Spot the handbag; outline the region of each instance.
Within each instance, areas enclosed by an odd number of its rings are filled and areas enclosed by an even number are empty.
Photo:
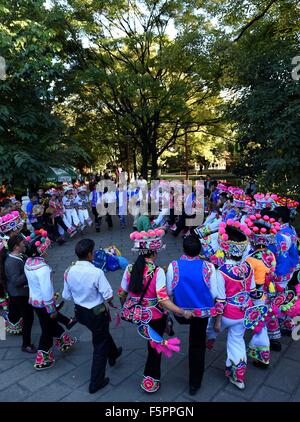
[[[137,304],[133,303],[131,298],[128,298],[125,302],[121,311],[121,319],[128,322],[136,324],[140,324],[142,319],[142,307],[141,305],[147,291],[151,282],[156,271],[156,269],[153,273],[152,277],[150,277],[144,290],[143,291]]]

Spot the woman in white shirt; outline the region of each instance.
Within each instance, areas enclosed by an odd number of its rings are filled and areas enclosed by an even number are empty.
[[[58,322],[57,318],[59,315],[56,308],[54,295],[54,291],[51,279],[51,269],[44,259],[51,242],[47,236],[47,232],[42,229],[35,232],[27,238],[29,245],[29,252],[30,258],[28,258],[25,264],[25,274],[28,282],[29,290],[29,302],[33,307],[38,317],[42,331],[40,339],[34,367],[37,370],[47,369],[53,366],[55,362],[54,355],[52,350],[53,342],[55,338],[55,345],[60,351],[64,352],[70,349],[75,342]]]

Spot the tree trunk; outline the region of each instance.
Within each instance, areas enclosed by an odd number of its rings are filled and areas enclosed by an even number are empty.
[[[134,176],[136,180],[137,178],[137,169],[136,154],[136,150],[134,147],[133,152],[133,166]]]
[[[142,156],[142,160],[141,173],[144,179],[148,180],[148,159],[149,157],[148,144],[146,140],[144,140],[142,146],[142,151],[141,149]]]
[[[152,180],[156,180],[158,176],[158,156],[157,151],[156,142],[152,144],[151,149],[151,156],[152,160],[151,167],[151,178]]]

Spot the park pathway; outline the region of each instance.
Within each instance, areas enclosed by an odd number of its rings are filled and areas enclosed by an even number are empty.
[[[217,340],[215,350],[206,352],[206,370],[201,389],[192,399],[188,394],[187,375],[188,366],[187,357],[187,327],[175,324],[176,335],[182,339],[182,350],[170,359],[162,358],[162,386],[159,392],[150,396],[143,392],[139,386],[142,377],[146,354],[146,342],[135,331],[133,325],[122,322],[121,326],[117,328],[112,325],[111,332],[117,344],[123,346],[123,354],[116,366],[107,370],[110,382],[106,388],[90,396],[88,390],[92,351],[91,337],[88,331],[77,323],[71,331],[79,340],[72,351],[64,355],[55,351],[56,363],[52,369],[38,372],[33,369],[34,357],[20,350],[21,341],[20,337],[7,336],[6,341],[0,341],[0,402],[32,402],[144,402],[148,401],[167,402],[181,402],[204,401],[220,402],[253,401],[300,401],[300,341],[296,342],[288,338],[283,339],[283,347],[280,353],[272,352],[270,368],[266,370],[258,369],[249,364],[245,391],[239,391],[226,380],[224,374],[225,350],[225,334],[220,335]],[[54,272],[54,284],[57,291],[62,292],[64,271],[75,258],[74,251],[75,242],[82,237],[78,235],[61,247],[56,246],[49,251],[49,262]],[[103,225],[101,233],[94,233],[90,228],[85,236],[94,239],[97,246],[106,247],[114,243],[129,261],[133,261],[134,255],[131,251],[131,243],[128,239],[129,230],[119,230],[118,222],[114,221],[115,227],[110,231]],[[161,252],[158,263],[166,266],[171,260],[180,257],[182,238],[174,239],[169,233],[166,237],[167,249]],[[122,275],[122,270],[106,274],[116,294]],[[33,341],[37,345],[40,331],[36,318],[33,330]],[[64,314],[72,315],[72,303],[66,303],[63,309]]]

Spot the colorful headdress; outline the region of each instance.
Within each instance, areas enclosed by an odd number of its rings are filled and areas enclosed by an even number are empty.
[[[256,205],[255,201],[252,201],[250,197],[248,197],[245,201],[244,211],[249,215],[255,213]]]
[[[39,230],[35,230],[31,235],[26,237],[26,239],[29,243],[31,245],[35,245],[39,254],[42,255],[44,254],[51,244],[51,240],[47,237],[48,235],[47,231],[43,230],[45,229],[41,229]]]
[[[68,185],[64,187],[64,193],[66,193],[70,191],[73,191],[74,187],[72,185]]]
[[[245,195],[245,193],[243,189],[233,186],[231,186],[228,188],[228,192],[232,195],[234,196],[237,195]]]
[[[276,205],[274,200],[277,198],[277,195],[273,194],[262,194],[258,193],[254,195],[254,198],[256,202],[256,209],[260,210],[266,208],[273,209],[275,206]]]
[[[7,214],[2,217],[0,217],[0,233],[7,233],[11,231],[19,230],[23,227],[24,223],[19,212],[17,211],[12,211],[11,213]]]
[[[220,247],[224,252],[226,256],[242,257],[248,246],[249,242],[248,236],[251,235],[251,230],[247,226],[240,223],[240,222],[229,219],[226,223],[224,222],[220,223],[219,234],[219,243]],[[239,242],[230,239],[228,233],[226,232],[227,226],[239,232],[245,236],[245,240]]]
[[[218,183],[217,188],[218,189],[220,193],[228,193],[228,186],[226,186],[226,185],[222,183]]]
[[[276,199],[275,197],[274,199],[276,206],[285,206],[289,208],[291,213],[291,216],[295,216],[297,212],[297,208],[299,207],[299,202],[289,198],[276,195]]]
[[[53,188],[52,188],[47,191],[46,192],[47,195],[54,196],[54,195],[57,196],[59,195],[59,191],[57,189]]]
[[[245,206],[246,200],[249,200],[249,197],[248,197],[244,194],[235,193],[233,196],[233,206],[241,208],[244,208]]]
[[[130,234],[130,239],[134,241],[134,245],[132,249],[133,251],[137,251],[141,254],[145,254],[152,251],[158,251],[164,247],[162,238],[166,232],[162,229],[157,228],[157,229],[148,230],[146,233],[145,231],[137,232],[137,231]]]
[[[276,241],[276,235],[280,228],[280,223],[276,222],[275,218],[271,218],[267,215],[262,216],[262,215],[258,213],[251,215],[245,219],[245,223],[251,232],[250,237],[251,243],[258,245],[265,245],[274,244]]]

